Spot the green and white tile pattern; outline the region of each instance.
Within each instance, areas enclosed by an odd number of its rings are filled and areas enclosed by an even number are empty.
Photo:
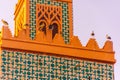
[[[62,35],[64,39],[65,43],[69,43],[69,19],[68,14],[69,16],[68,11],[68,3],[64,2],[60,2],[48,0],[30,0],[30,33],[31,31],[30,36],[33,40],[36,34],[36,5],[37,3],[50,5],[61,6],[62,8],[62,13],[63,11],[62,16]]]
[[[83,60],[74,59],[70,58],[66,58],[57,56],[51,56],[40,53],[39,54],[31,53],[20,52],[16,52],[5,50],[1,53],[2,62],[1,66],[2,76],[1,80],[52,80],[56,79],[63,80],[81,80],[83,79],[88,80],[89,75],[90,76],[90,80],[114,80],[113,77],[113,65],[102,63],[89,61]]]

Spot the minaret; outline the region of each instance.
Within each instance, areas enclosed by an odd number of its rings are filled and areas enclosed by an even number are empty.
[[[73,35],[72,24],[72,0],[18,0],[18,4],[16,5],[15,14],[15,36],[12,36],[12,35],[7,22],[4,20],[2,20],[3,24],[2,31],[1,29],[0,36],[0,80],[114,80],[114,65],[116,61],[115,57],[115,53],[113,49],[113,43],[110,36],[107,36],[107,40],[102,48],[100,48],[95,38],[95,33],[93,32],[91,33],[91,37],[88,42],[86,46],[83,46],[80,41],[78,37]]]
[[[72,17],[72,0],[19,0],[17,6],[16,4],[15,15],[15,34],[17,37],[19,30],[26,28],[25,24],[29,24],[30,31],[30,35],[29,33],[31,39],[35,39],[35,37],[37,33],[38,32],[41,25],[43,24],[46,26],[42,27],[45,29],[43,31],[47,34],[48,31],[50,26],[54,27],[52,31],[52,37],[53,39],[56,33],[61,33],[62,37],[63,36],[65,43],[69,43],[70,42],[70,38],[73,36],[73,32]]]

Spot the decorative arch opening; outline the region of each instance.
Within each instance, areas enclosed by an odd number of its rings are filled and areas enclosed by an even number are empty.
[[[42,20],[39,24],[38,31],[40,31],[44,32],[45,36],[46,34],[46,23],[43,21]]]
[[[62,7],[56,6],[55,6],[51,5],[53,6],[41,4],[37,4],[36,9],[37,10],[36,13],[36,27],[38,30],[38,26],[42,25],[43,27],[43,23],[39,23],[42,21],[45,22],[45,26],[41,29],[43,30],[39,29],[42,31],[44,31],[44,32],[47,36],[47,33],[48,29],[52,30],[52,34],[51,32],[52,36],[52,40],[58,32],[59,33],[60,33],[62,24]]]
[[[51,31],[52,29],[52,40],[58,32],[58,24],[56,23],[54,23],[50,25],[49,28]]]

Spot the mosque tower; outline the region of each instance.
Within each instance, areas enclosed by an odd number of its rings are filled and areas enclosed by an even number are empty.
[[[73,35],[73,29],[72,8],[72,0],[18,0],[18,3],[16,4],[15,11],[14,16],[15,14],[14,22],[15,20],[15,33],[13,37],[9,28],[9,25],[3,20],[4,25],[3,23],[2,29],[0,33],[0,76],[1,80],[114,80],[114,65],[116,61],[115,58],[115,53],[113,50],[113,44],[111,40],[111,38],[107,38],[103,47],[101,48],[100,49],[95,38],[94,37],[94,32],[91,33],[92,38],[90,38],[86,46],[83,46],[78,38],[78,37]]]
[[[56,33],[58,33],[62,34],[63,38],[65,42],[65,43],[69,43],[70,39],[73,35],[73,31],[72,27],[73,29],[72,20],[72,0],[18,0],[18,4],[16,5],[15,16],[15,35],[17,36],[19,31],[25,28],[26,28],[25,24],[29,25],[30,30],[30,34],[29,34],[31,39],[35,39],[35,37],[40,30],[41,26],[45,25],[44,26],[42,30],[45,34],[47,36],[51,30],[51,27],[53,27],[52,34],[52,38],[54,38]]]

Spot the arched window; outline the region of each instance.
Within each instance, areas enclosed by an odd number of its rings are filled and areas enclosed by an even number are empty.
[[[43,31],[45,35],[46,33],[46,26],[45,22],[41,22],[40,21],[39,26],[38,30],[40,31]]]
[[[58,34],[58,25],[55,23],[54,23],[50,25],[49,28],[50,29],[52,30],[52,40],[55,36],[57,32]]]

